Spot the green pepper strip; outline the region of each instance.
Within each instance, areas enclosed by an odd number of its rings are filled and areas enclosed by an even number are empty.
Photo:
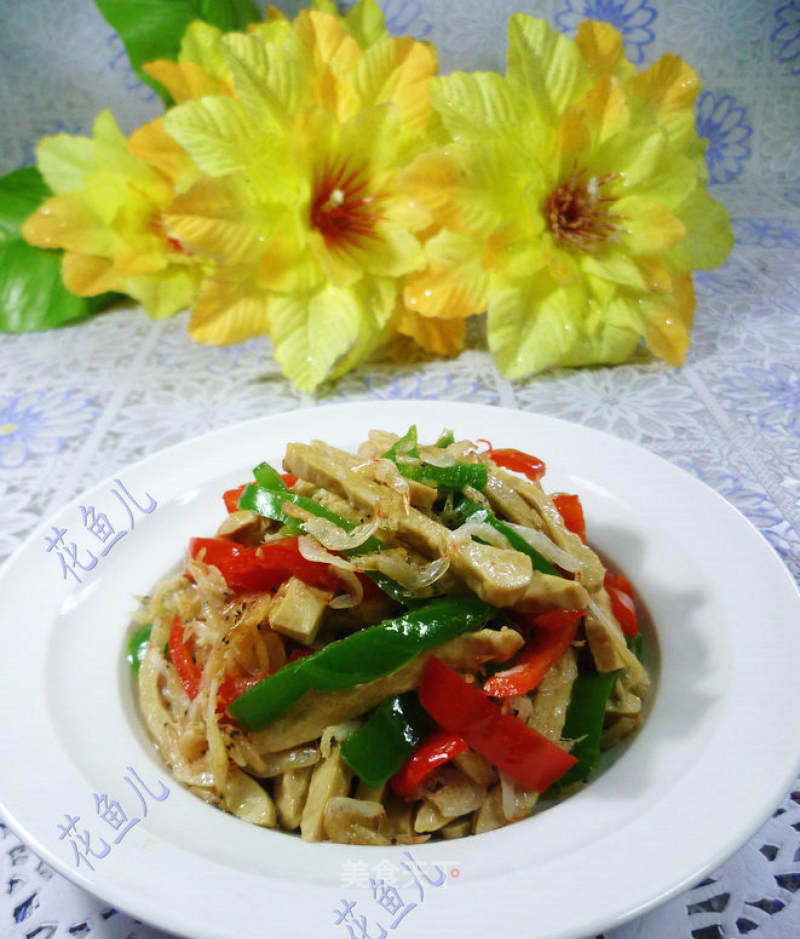
[[[138,675],[139,669],[149,646],[152,627],[151,623],[138,628],[131,636],[128,641],[126,658],[134,675]]]
[[[453,430],[447,429],[442,432],[435,445],[438,448],[444,449],[451,445],[455,442]]]
[[[400,458],[403,454],[420,460],[417,442],[417,425],[412,425],[406,434],[391,447],[383,456],[395,463],[399,471],[404,477],[434,486],[441,491],[462,491],[467,485],[479,490],[484,489],[488,481],[488,469],[485,464],[479,463],[457,462],[450,466],[440,467],[427,464],[420,465],[404,463]]]
[[[309,690],[336,691],[376,680],[395,671],[423,652],[466,632],[478,629],[494,614],[494,609],[474,596],[438,598],[399,617],[355,632],[285,666],[246,691],[231,704],[228,711],[246,730],[258,730],[283,714]]]
[[[558,575],[557,569],[515,531],[499,519],[486,507],[467,499],[463,499],[457,507],[461,523],[472,521],[486,523],[505,536],[512,548],[528,555],[531,559],[534,569],[547,574]]]
[[[262,462],[253,469],[253,474],[256,481],[259,485],[272,490],[288,490],[280,474],[267,462]]]
[[[296,534],[302,532],[302,522],[284,513],[282,507],[284,503],[290,502],[308,513],[325,519],[346,531],[351,531],[357,524],[330,511],[312,499],[293,493],[285,487],[281,490],[250,484],[243,492],[238,505],[240,509],[252,511],[282,523],[289,532]],[[392,579],[377,571],[364,572],[381,590],[394,600],[407,606],[419,605],[420,599],[406,591]],[[372,535],[363,544],[352,550],[339,552],[345,556],[354,556],[386,550],[386,545]]]
[[[580,761],[558,780],[555,788],[560,789],[567,785],[579,782],[586,782],[596,767],[600,753],[600,741],[602,734],[606,706],[620,671],[579,675],[573,686],[562,737],[566,739],[574,739],[578,740],[570,753]]]
[[[343,743],[341,753],[344,760],[361,780],[372,789],[378,789],[406,763],[409,758],[436,725],[421,705],[414,691],[386,699],[376,708],[363,726]]]

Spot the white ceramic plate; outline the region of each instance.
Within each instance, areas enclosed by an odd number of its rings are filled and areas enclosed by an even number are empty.
[[[460,404],[403,402],[324,407],[251,421],[179,445],[138,463],[89,491],[35,531],[0,573],[0,700],[5,727],[0,742],[0,803],[9,825],[47,862],[79,885],[154,925],[192,937],[361,936],[361,915],[369,936],[455,937],[484,935],[552,939],[593,935],[662,902],[724,860],[759,827],[796,778],[800,724],[796,672],[800,651],[798,590],[772,549],[748,522],[708,487],[642,449],[602,433],[535,414]],[[223,516],[220,492],[249,478],[249,468],[265,458],[278,463],[287,441],[317,438],[352,448],[376,425],[401,432],[413,421],[430,440],[443,428],[536,453],[548,462],[547,488],[581,493],[591,541],[629,573],[649,607],[657,630],[658,674],[650,717],[635,741],[604,775],[576,796],[528,820],[479,837],[417,846],[410,853],[433,882],[449,874],[440,887],[401,867],[405,849],[309,844],[287,834],[255,828],[208,807],[172,781],[158,761],[137,718],[124,650],[135,595],[144,593],[178,562],[190,535],[211,534]],[[400,874],[405,915],[399,922],[376,900],[366,878],[388,881]],[[82,506],[106,514],[115,531],[129,531],[102,556],[113,536],[84,526]],[[76,559],[88,569],[68,574]]]

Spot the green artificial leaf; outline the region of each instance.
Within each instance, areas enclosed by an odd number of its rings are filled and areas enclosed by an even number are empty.
[[[138,77],[157,91],[167,107],[173,102],[162,86],[145,74],[142,69],[143,64],[160,59],[176,60],[181,41],[189,24],[198,20],[211,24],[226,32],[244,29],[249,23],[262,21],[257,8],[248,0],[95,0],[100,12],[121,38],[129,57],[132,68]]]
[[[79,298],[67,291],[61,280],[60,268],[62,252],[42,249],[27,245],[20,232],[24,220],[51,194],[36,167],[26,167],[0,178],[0,332],[22,332],[46,329],[93,315],[106,307],[117,296],[111,293],[91,298]]]

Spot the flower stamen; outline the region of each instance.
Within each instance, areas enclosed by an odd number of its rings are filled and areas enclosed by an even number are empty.
[[[603,241],[612,240],[616,233],[623,229],[616,223],[625,216],[609,212],[605,204],[615,201],[612,197],[602,195],[603,186],[619,178],[619,174],[608,173],[586,179],[586,170],[575,168],[567,180],[552,191],[547,201],[545,212],[549,229],[560,242],[592,255]]]
[[[362,238],[377,238],[376,223],[385,218],[369,208],[383,197],[379,194],[367,195],[367,182],[363,176],[363,170],[348,170],[346,161],[340,166],[328,170],[315,180],[310,213],[310,225],[322,234],[329,249],[359,246]]]

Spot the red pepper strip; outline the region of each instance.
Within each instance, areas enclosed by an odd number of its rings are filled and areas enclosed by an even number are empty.
[[[574,757],[512,715],[506,714],[475,685],[467,683],[455,672],[434,656],[427,663],[418,692],[421,703],[441,727],[464,738],[468,746],[480,753],[508,775],[528,788],[543,792],[578,761]]]
[[[180,681],[189,697],[193,700],[199,692],[201,677],[201,671],[193,659],[184,638],[184,626],[177,615],[173,621],[168,643],[170,657]],[[229,704],[250,687],[266,677],[265,673],[255,676],[227,675],[218,688],[216,709],[217,713],[223,712]]]
[[[256,591],[260,592],[271,591],[293,576],[312,586],[328,590],[341,589],[342,582],[325,563],[310,561],[303,557],[298,550],[296,537],[289,537],[253,547],[247,547],[225,540],[210,538],[194,538],[190,540],[189,549],[191,557],[196,558],[204,550],[203,561],[218,568],[229,587],[236,592]]]
[[[180,681],[189,697],[193,699],[198,695],[201,677],[201,672],[191,655],[184,641],[184,627],[179,616],[176,615],[173,620],[168,642],[170,657]]]
[[[575,495],[560,493],[552,497],[552,501],[562,518],[567,529],[579,536],[584,543],[586,542],[586,530],[583,510],[579,497]]]
[[[553,611],[559,619],[560,626],[553,627],[553,613],[543,614],[551,619],[546,629],[537,631],[517,658],[515,664],[508,669],[496,673],[484,684],[483,691],[491,696],[504,698],[527,693],[537,686],[551,666],[560,660],[574,640],[583,612],[579,610]]]
[[[523,626],[531,626],[538,630],[562,630],[568,625],[579,622],[585,614],[583,610],[578,609],[568,610],[556,609],[544,613],[524,615],[519,617]]]
[[[467,744],[462,737],[441,729],[435,729],[412,755],[404,765],[391,779],[392,790],[400,797],[411,794],[436,769],[467,749]]]
[[[223,501],[228,512],[231,513],[238,510],[238,503],[242,493],[248,484],[243,484],[243,485],[227,491],[223,493]]]
[[[291,488],[298,481],[298,477],[293,474],[289,473],[281,474],[281,478],[287,488]]]
[[[639,630],[638,621],[633,596],[633,588],[628,579],[623,576],[607,571],[605,575],[604,584],[610,599],[612,611],[620,625],[625,636],[630,637],[636,636]]]
[[[292,650],[288,657],[288,664],[300,658],[310,655],[314,650],[312,649],[298,646]]]
[[[265,672],[257,676],[243,675],[226,675],[225,679],[218,685],[216,712],[221,713],[225,711],[230,703],[255,684],[266,678],[269,672]]]
[[[515,449],[499,449],[495,450],[489,447],[489,456],[496,465],[524,475],[533,482],[537,482],[545,475],[546,469],[545,463],[536,457]]]

